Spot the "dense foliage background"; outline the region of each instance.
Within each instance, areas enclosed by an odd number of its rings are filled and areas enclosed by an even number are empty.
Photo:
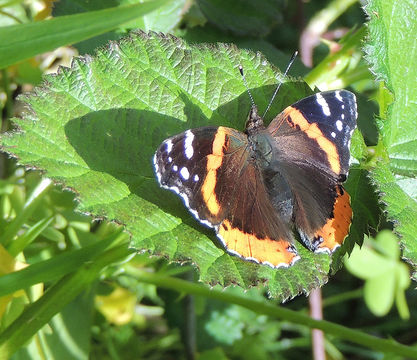
[[[417,114],[417,55],[417,5],[415,1],[374,0],[364,3],[350,0],[304,1],[264,0],[260,1],[158,0],[142,4],[134,0],[82,1],[0,0],[0,105],[2,109],[0,208],[0,359],[141,359],[192,358],[207,359],[270,359],[312,357],[342,359],[417,358],[415,287],[417,255],[416,231]],[[266,121],[280,110],[316,90],[348,88],[357,95],[359,119],[352,141],[352,166],[346,186],[351,195],[354,218],[349,238],[331,259],[327,254],[313,254],[299,246],[302,260],[289,269],[274,269],[246,262],[223,252],[213,233],[196,223],[175,195],[158,188],[150,161],[158,144],[168,136],[193,127],[210,124],[230,126],[242,130],[251,104],[237,66],[242,64],[257,105],[264,110],[279,80],[284,83]],[[287,78],[281,73],[296,48],[301,53]],[[325,338],[311,336],[311,328],[323,329]],[[323,310],[326,321],[317,316]]]

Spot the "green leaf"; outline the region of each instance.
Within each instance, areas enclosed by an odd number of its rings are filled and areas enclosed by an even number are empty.
[[[366,7],[366,12],[370,18],[368,42],[365,49],[373,71],[379,80],[383,80],[386,86],[392,93],[394,101],[382,115],[387,118],[378,122],[384,147],[382,151],[376,155],[381,158],[386,159],[384,163],[380,163],[372,172],[377,187],[381,194],[381,199],[386,205],[389,219],[394,222],[396,231],[401,237],[404,258],[414,266],[414,272],[417,261],[417,224],[415,220],[417,213],[417,198],[415,189],[417,188],[417,134],[416,130],[417,98],[417,89],[414,82],[417,77],[417,46],[415,34],[417,33],[417,4],[415,0],[406,0],[401,2],[382,0],[372,0]]]
[[[173,30],[182,19],[185,4],[185,0],[177,0],[175,1],[169,1],[153,11],[126,23],[121,23],[115,30],[88,39],[74,45],[78,50],[80,54],[90,53],[99,46],[104,46],[110,40],[119,40],[128,31],[137,28],[147,31],[150,30],[158,32],[169,32]],[[132,4],[132,0],[114,0],[96,1],[74,0],[61,0],[53,5],[53,17],[70,15],[123,6]]]
[[[417,204],[415,200],[408,195],[398,183],[397,177],[391,172],[387,165],[379,164],[377,168],[373,169],[372,175],[381,194],[381,199],[386,205],[389,217],[394,223],[396,232],[400,233],[403,253],[403,258],[414,265],[414,271],[416,271],[415,266],[417,262],[417,243],[416,239],[417,229],[417,225],[415,220],[417,215]],[[417,277],[416,272],[413,277]]]
[[[125,27],[130,29],[135,28],[139,28],[144,30],[148,30],[168,32],[172,30],[180,22],[183,9],[186,0],[177,0],[175,1],[169,1],[157,9],[126,24]],[[133,3],[132,0],[111,0],[86,2],[85,0],[61,0],[54,5],[53,10],[53,16],[59,16],[75,14],[104,9],[129,5]]]
[[[31,340],[25,347],[19,349],[12,358],[21,359],[40,359],[44,358],[44,354],[48,354],[48,359],[85,360],[89,359],[91,335],[91,329],[93,317],[85,314],[94,314],[94,292],[90,290],[81,294],[66,306],[48,322],[48,326],[43,327]]]
[[[361,245],[363,241],[363,234],[369,232],[369,229],[377,229],[380,221],[381,213],[376,192],[369,179],[369,173],[358,166],[355,165],[350,168],[348,180],[344,186],[350,195],[351,197],[351,204],[353,212],[353,217],[351,229],[348,240],[344,244],[345,249],[350,253],[355,243]]]
[[[169,0],[155,0],[150,2],[95,11],[74,15],[64,16],[42,21],[24,24],[9,26],[0,28],[0,69],[33,56],[56,48],[62,46],[78,42],[113,29],[122,24],[141,16],[158,8]]]
[[[371,278],[365,283],[364,290],[364,295],[365,301],[368,307],[372,313],[378,316],[383,316],[387,314],[391,308],[393,304],[394,300],[395,280],[395,275],[390,271],[394,270],[389,268],[380,276]]]
[[[215,309],[211,314],[210,320],[205,324],[205,328],[208,333],[220,343],[228,345],[232,345],[236,340],[240,339],[244,336],[243,331],[245,326],[244,322],[239,319],[236,315],[240,310],[238,306],[228,308],[222,313]]]
[[[277,270],[245,261],[227,254],[219,245],[213,232],[200,225],[184,207],[179,197],[158,187],[152,165],[152,157],[159,144],[167,137],[190,128],[211,124],[243,129],[250,107],[250,101],[237,67],[241,63],[246,70],[249,86],[260,109],[265,109],[276,86],[277,73],[261,55],[226,44],[191,46],[173,36],[139,33],[98,53],[95,59],[75,59],[71,69],[63,68],[57,76],[48,76],[44,85],[24,99],[31,108],[22,119],[15,119],[22,131],[3,138],[3,146],[20,159],[22,164],[46,170],[48,176],[75,190],[79,198],[79,211],[124,223],[131,236],[135,247],[177,262],[190,261],[199,268],[201,280],[207,283],[224,285],[237,284],[245,288],[261,283],[267,284],[270,295],[285,299],[319,286],[326,282],[331,259],[327,254],[315,254],[298,245],[301,259],[291,268]],[[306,84],[298,81],[284,83],[267,120],[286,106],[311,93]]]
[[[96,254],[96,261],[84,264],[74,272],[63,278],[49,288],[47,292],[29,306],[8,326],[0,334],[0,359],[8,359],[15,352],[32,338],[34,334],[38,331],[55,315],[96,279],[102,269],[112,263],[123,260],[130,254],[124,243],[111,249],[103,253]]]
[[[108,236],[105,239],[79,249],[60,254],[47,260],[37,262],[18,271],[16,271],[0,276],[0,297],[5,295],[14,293],[18,290],[27,288],[35,284],[56,280],[73,271],[86,263],[92,262],[97,255],[105,251],[112,243],[125,240],[125,233],[116,232]]]
[[[362,249],[356,246],[350,258],[345,260],[346,268],[354,275],[365,280],[364,293],[364,298],[367,305],[371,312],[378,316],[382,316],[387,314],[391,308],[395,299],[397,307],[401,317],[405,319],[409,318],[409,313],[407,304],[405,300],[405,290],[410,286],[409,273],[407,266],[399,259],[400,254],[398,240],[396,236],[389,230],[382,230],[377,236],[375,240],[366,237],[364,245]]]
[[[283,0],[262,0],[260,4],[256,2],[248,0],[237,0],[228,2],[219,0],[197,0],[198,5],[203,13],[209,21],[221,29],[242,36],[248,35],[252,37],[255,36],[263,36],[269,33],[271,29],[281,21],[282,15],[280,10],[284,7]]]

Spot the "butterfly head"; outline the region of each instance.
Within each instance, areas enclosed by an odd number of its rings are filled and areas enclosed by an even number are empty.
[[[258,110],[256,106],[252,105],[251,109],[248,116],[246,123],[246,127],[245,132],[247,135],[251,135],[259,131],[259,129],[264,128],[264,123],[262,117],[258,114]]]

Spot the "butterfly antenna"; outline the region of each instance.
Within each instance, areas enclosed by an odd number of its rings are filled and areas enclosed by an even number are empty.
[[[264,118],[266,114],[269,110],[280,88],[282,84],[280,81],[268,105],[262,117]],[[298,51],[295,51],[292,56],[283,75],[283,77],[286,77],[290,68],[292,65],[295,59],[298,54]]]
[[[252,107],[256,107],[253,97],[249,89],[248,84],[246,78],[244,74],[242,65],[239,65],[239,70],[243,80],[245,86],[251,101],[252,105]]]

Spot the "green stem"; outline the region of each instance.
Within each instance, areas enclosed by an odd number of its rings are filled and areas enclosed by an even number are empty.
[[[1,4],[0,3],[0,8],[2,8],[9,7],[13,5],[18,4],[24,1],[25,0],[9,0],[11,1],[7,1]]]
[[[393,340],[387,340],[378,338],[367,334],[360,331],[351,329],[325,320],[315,320],[307,315],[291,310],[271,304],[257,301],[213,289],[197,284],[178,279],[145,272],[139,274],[138,280],[146,283],[150,283],[161,287],[177,291],[215,299],[225,302],[240,305],[257,313],[264,314],[294,323],[321,330],[327,333],[381,352],[390,353],[394,353],[406,357],[417,359],[417,349],[400,344]]]
[[[0,14],[6,17],[8,17],[12,19],[18,23],[19,24],[23,23],[22,22],[22,21],[11,13],[8,12],[3,10],[0,10]]]
[[[331,24],[351,6],[358,1],[356,0],[334,0],[325,7],[325,8],[315,14],[307,26],[305,31],[311,32],[320,35],[324,33],[329,26]]]
[[[196,317],[195,310],[194,295],[188,294],[183,298],[184,308],[184,318],[185,322],[183,339],[185,347],[186,353],[186,359],[191,360],[196,359],[197,346],[196,333]],[[190,271],[184,274],[187,282],[194,280],[194,271]]]
[[[338,80],[340,81],[340,87],[345,87],[359,81],[368,80],[373,79],[368,67],[364,64],[363,65],[359,65],[357,68],[352,71],[345,74],[342,74]]]
[[[38,331],[57,313],[91,283],[95,280],[102,269],[108,265],[125,258],[132,252],[127,248],[126,244],[122,244],[107,251],[101,254],[92,262],[85,264],[75,272],[66,276],[46,291],[44,295],[35,302],[27,307],[21,315],[9,326],[0,334],[0,360],[9,359],[11,355],[27,342]]]
[[[323,300],[323,307],[326,307],[341,303],[342,302],[362,297],[363,295],[363,288],[359,288],[354,290],[335,295],[327,298]]]
[[[19,236],[13,241],[12,241],[7,249],[9,253],[12,257],[15,257],[21,252],[33,241],[51,224],[54,219],[54,216],[50,216],[43,219],[38,222],[32,226],[23,234]]]
[[[300,39],[301,61],[307,66],[311,67],[313,58],[313,48],[319,44],[321,35],[327,30],[330,25],[352,5],[358,0],[333,0],[324,8],[313,16],[302,33]]]
[[[358,46],[365,35],[367,30],[365,26],[363,26],[353,34],[349,38],[336,53],[332,53],[327,56],[309,73],[304,77],[305,82],[307,82],[311,88],[313,88],[326,80],[328,76],[329,69],[332,69],[333,65],[337,63],[337,60],[347,56],[354,48]]]

